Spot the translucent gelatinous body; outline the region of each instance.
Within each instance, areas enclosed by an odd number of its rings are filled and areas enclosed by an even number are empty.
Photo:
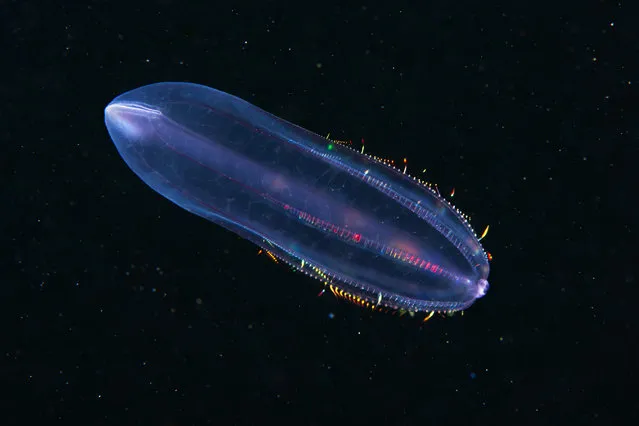
[[[375,305],[412,311],[452,311],[466,308],[487,291],[489,267],[486,254],[468,223],[447,201],[409,176],[344,146],[331,144],[328,140],[272,115],[241,99],[208,87],[186,83],[158,83],[136,89],[115,98],[105,109],[106,126],[120,154],[132,170],[154,190],[183,208],[224,227],[253,242],[304,272]]]

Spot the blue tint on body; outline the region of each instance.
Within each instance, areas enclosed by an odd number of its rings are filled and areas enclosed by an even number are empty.
[[[150,187],[182,208],[220,225],[251,241],[309,275],[334,285],[374,305],[413,311],[452,311],[466,308],[487,291],[489,267],[486,255],[470,226],[446,200],[414,179],[372,158],[341,145],[329,146],[328,140],[266,112],[244,100],[208,87],[186,83],[159,83],[138,88],[115,98],[105,109],[105,120],[109,133],[125,162]]]

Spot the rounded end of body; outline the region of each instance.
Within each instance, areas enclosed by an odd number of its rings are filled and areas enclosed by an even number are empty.
[[[145,106],[133,103],[129,103],[111,102],[105,109],[105,124],[113,140],[117,143],[123,142],[125,140],[130,142],[144,140],[153,129],[149,120],[161,113],[158,111]]]
[[[480,298],[486,295],[487,292],[490,286],[487,280],[485,279],[481,279],[477,281],[476,293],[475,298]]]

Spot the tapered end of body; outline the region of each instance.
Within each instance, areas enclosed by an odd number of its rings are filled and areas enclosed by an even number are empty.
[[[125,143],[131,143],[143,141],[147,137],[152,129],[151,120],[156,116],[162,114],[158,111],[139,104],[129,103],[111,102],[105,109],[105,123],[109,133],[114,142],[118,145]]]

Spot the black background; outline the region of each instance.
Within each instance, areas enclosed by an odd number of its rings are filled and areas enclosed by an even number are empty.
[[[225,2],[131,1],[54,2],[28,1],[1,2],[2,43],[0,96],[1,178],[1,297],[0,424],[167,425],[238,424],[498,424],[633,424],[637,419],[637,275],[637,192],[639,52],[638,15],[627,2],[577,2],[545,5],[538,2],[447,1],[358,3],[302,2]],[[397,160],[408,157],[409,171],[425,173],[446,192],[456,187],[454,202],[469,216],[478,232],[491,225],[484,247],[493,254],[490,292],[462,315],[422,322],[366,311],[326,294],[316,298],[321,284],[272,262],[246,241],[178,208],[146,187],[123,163],[103,126],[103,107],[119,93],[158,81],[192,81],[224,90],[315,132],[366,143],[368,151]]]

